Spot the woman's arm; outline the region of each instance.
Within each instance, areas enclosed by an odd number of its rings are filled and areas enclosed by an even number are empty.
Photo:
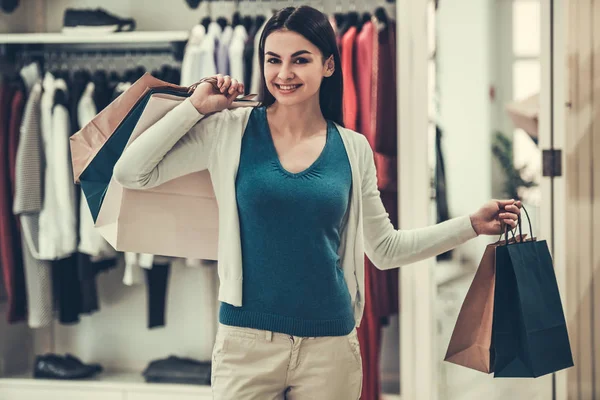
[[[128,188],[139,189],[151,188],[178,177],[197,171],[207,169],[210,162],[212,148],[219,131],[219,113],[206,117],[197,110],[188,98],[177,106],[149,128],[128,146],[123,153],[114,168],[113,174],[118,183]]]
[[[376,171],[372,152],[369,145],[365,142],[364,158],[363,163],[364,167],[362,182],[363,212],[365,248],[366,254],[378,269],[388,269],[395,268],[429,258],[445,252],[477,236],[469,216],[465,216],[449,220],[439,224],[423,228],[410,230],[395,230],[381,200],[377,185]]]
[[[136,139],[122,154],[113,171],[114,178],[124,187],[136,189],[152,188],[175,178],[208,168],[211,163],[212,150],[217,139],[224,118],[221,112],[230,106],[238,95],[244,93],[244,85],[228,76],[218,75],[201,80],[194,88],[192,95],[168,113]]]

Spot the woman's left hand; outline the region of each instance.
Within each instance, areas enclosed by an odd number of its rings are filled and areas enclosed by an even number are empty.
[[[520,201],[510,200],[492,200],[487,203],[476,212],[470,216],[473,228],[478,235],[498,235],[504,232],[507,224],[512,228],[516,227],[522,204]]]

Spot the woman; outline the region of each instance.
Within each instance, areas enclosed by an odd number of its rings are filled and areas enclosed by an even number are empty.
[[[210,83],[201,83],[190,97],[141,135],[124,153],[115,168],[114,175],[123,186],[138,189],[152,188],[178,176],[205,169],[210,171],[219,208],[219,232],[220,324],[213,352],[213,391],[215,399],[359,399],[362,380],[361,356],[355,328],[360,322],[364,306],[364,252],[379,269],[394,268],[440,254],[481,234],[500,234],[506,224],[514,228],[521,206],[513,201],[491,201],[473,214],[419,230],[395,231],[379,198],[372,151],[363,135],[342,127],[342,76],[334,32],[324,14],[310,7],[288,8],[279,11],[266,23],[259,49],[265,98],[262,107],[227,109],[244,90],[243,84],[228,76],[217,76],[219,92]]]

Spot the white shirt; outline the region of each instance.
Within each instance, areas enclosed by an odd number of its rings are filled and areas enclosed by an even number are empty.
[[[196,82],[202,77],[198,78],[198,70],[200,67],[198,58],[199,58],[201,49],[200,45],[202,44],[206,31],[203,25],[197,25],[192,28],[185,50],[181,70],[181,86],[189,86]]]
[[[230,26],[226,26],[220,38],[217,53],[217,72],[221,74],[227,75],[231,75],[230,71],[229,52],[229,48],[233,34],[233,28]],[[242,78],[238,78],[232,75],[235,78],[241,81]]]
[[[99,233],[94,226],[94,221],[89,206],[82,190],[80,198],[80,226],[79,235],[80,239],[78,247],[79,252],[90,255],[93,262],[114,258],[117,252]],[[79,101],[77,109],[79,126],[86,126],[97,114],[97,110],[93,98],[95,86],[93,82],[89,82],[86,87]]]
[[[55,79],[50,73],[46,73],[43,83],[44,92],[41,101],[42,137],[46,161],[45,166],[43,207],[40,214],[39,244],[40,248],[40,259],[51,260],[61,259],[72,255],[77,249],[77,225],[75,211],[75,189],[72,179],[72,173],[69,148],[70,124],[69,114],[67,108],[61,104],[54,105],[54,95],[57,89],[62,89],[65,93],[69,93],[65,81],[61,79]]]
[[[243,82],[244,78],[244,51],[245,45],[248,35],[244,26],[240,24],[234,28],[228,50],[229,54],[229,58],[230,76],[247,85],[251,84],[247,82]]]
[[[242,306],[243,270],[240,231],[235,188],[235,180],[239,163],[242,137],[251,111],[249,107],[221,111],[208,117],[200,114],[187,98],[151,127],[125,150],[115,167],[114,174],[117,181],[125,187],[137,189],[152,188],[172,179],[197,171],[208,169],[211,175],[219,212],[218,269],[220,285],[218,300],[238,307]],[[348,212],[343,225],[339,250],[340,260],[353,305],[356,324],[360,325],[364,308],[364,258],[365,252],[378,269],[390,269],[429,258],[447,251],[476,236],[468,215],[453,219],[440,224],[420,229],[408,230],[395,230],[382,203],[378,189],[373,153],[369,144],[364,136],[336,124],[341,136],[350,162],[352,174],[352,191]]]

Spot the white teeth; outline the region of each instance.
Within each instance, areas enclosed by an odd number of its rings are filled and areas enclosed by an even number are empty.
[[[279,85],[280,89],[283,90],[292,90],[297,88],[299,86],[297,85]]]

